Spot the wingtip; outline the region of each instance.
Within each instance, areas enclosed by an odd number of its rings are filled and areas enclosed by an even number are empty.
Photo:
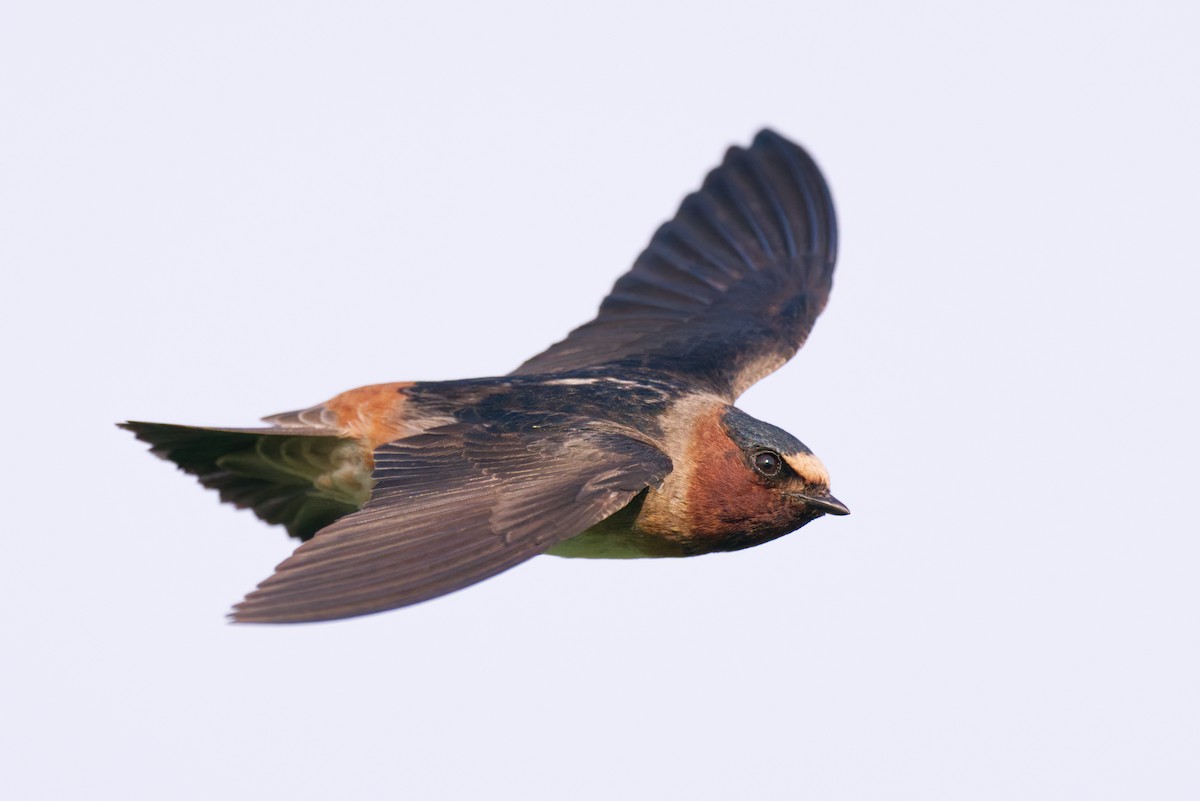
[[[118,428],[131,433],[138,440],[151,445],[155,444],[150,434],[154,424],[138,421],[127,420],[113,424]]]
[[[234,625],[291,625],[332,621],[386,610],[349,611],[339,606],[323,606],[303,597],[287,599],[282,603],[269,586],[264,593],[264,585],[273,584],[280,574],[275,573],[229,609],[226,615],[227,623]]]
[[[780,153],[798,155],[805,161],[812,162],[812,167],[816,167],[815,162],[805,148],[793,140],[770,128],[763,128],[755,136],[752,142],[751,149],[772,149]]]
[[[246,625],[297,622],[293,620],[281,620],[277,616],[261,613],[255,614],[249,602],[249,597],[233,605],[226,614],[226,622],[231,625]]]
[[[262,624],[270,621],[257,619],[253,616],[247,614],[239,609],[240,603],[231,608],[225,615],[225,622],[229,625],[233,625]]]
[[[247,599],[233,606],[226,614],[226,623],[230,625],[297,625],[301,624],[326,623],[346,618],[372,614],[385,610],[376,610],[369,612],[361,612],[343,613],[336,610],[330,611],[320,611],[289,609],[278,610],[268,609],[260,609],[256,611]]]
[[[799,147],[796,143],[769,127],[764,127],[757,132],[752,141],[752,146],[759,147],[770,145],[782,145],[794,147]]]
[[[764,127],[755,134],[748,146],[732,145],[726,149],[723,160],[727,162],[745,155],[750,150],[772,147],[779,148],[801,148],[796,143],[769,127]],[[719,168],[714,168],[713,173],[717,172]]]
[[[189,428],[173,424],[155,423],[145,421],[127,420],[113,424],[119,428],[131,432],[138,438],[149,443],[153,444],[151,437],[155,431],[169,430],[174,431]]]
[[[764,127],[754,137],[751,150],[774,151],[789,165],[800,183],[807,184],[822,198],[821,204],[826,210],[827,218],[825,228],[827,262],[831,267],[836,262],[838,238],[836,217],[832,195],[828,183],[822,170],[813,157],[804,147],[769,127]]]

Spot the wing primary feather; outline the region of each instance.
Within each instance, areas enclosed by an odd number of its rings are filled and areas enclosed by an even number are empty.
[[[706,184],[716,193],[723,195],[727,203],[738,211],[746,225],[758,242],[768,263],[776,257],[776,246],[759,220],[760,215],[754,207],[754,193],[765,196],[769,204],[773,204],[777,219],[781,223],[785,221],[775,199],[764,192],[761,184],[755,186],[754,175],[750,173],[748,182],[742,173],[748,172],[748,154],[741,148],[733,147],[727,152],[724,169],[713,170],[706,180]]]
[[[580,532],[619,509],[647,486],[656,485],[670,470],[670,460],[653,447],[623,435],[590,430],[593,421],[561,415],[526,415],[497,422],[452,424],[388,444],[374,451],[376,490],[363,510],[340,520],[303,545],[231,613],[235,622],[305,622],[372,613],[425,600],[488,578]]]
[[[746,250],[742,243],[734,233],[730,231],[727,223],[722,219],[714,198],[709,193],[695,193],[687,197],[683,204],[683,210],[694,210],[698,219],[706,225],[726,247],[732,251],[751,272],[759,271],[759,265],[756,261]]]
[[[729,282],[719,280],[712,274],[696,269],[694,261],[690,261],[687,255],[674,247],[667,239],[667,237],[653,239],[646,251],[646,254],[661,259],[663,263],[672,266],[678,273],[688,276],[691,280],[699,282],[711,290],[704,299],[706,304],[710,302],[712,292],[722,293],[729,288]]]
[[[784,242],[785,252],[790,259],[795,260],[798,256],[797,233],[783,200],[775,189],[769,176],[764,174],[764,166],[760,160],[746,159],[744,165],[751,181],[755,183],[765,198],[768,206],[774,215]]]
[[[741,277],[739,273],[728,265],[715,257],[702,241],[698,241],[694,231],[684,225],[669,224],[660,229],[656,237],[670,238],[675,240],[684,248],[690,252],[693,260],[699,264],[709,264],[725,275],[735,280]]]
[[[639,281],[660,291],[667,292],[680,296],[688,301],[690,310],[701,308],[706,304],[712,286],[699,281],[692,273],[680,268],[672,262],[665,260],[657,251],[649,255],[661,261],[660,269],[649,271],[636,277]]]
[[[801,207],[804,208],[808,224],[808,255],[816,255],[824,250],[828,264],[836,259],[836,233],[831,218],[823,219],[822,209],[833,209],[830,191],[817,166],[808,154],[772,131],[764,130],[755,137],[755,145],[762,143],[767,151],[776,153],[791,175],[793,184],[802,190],[800,194]]]
[[[268,597],[253,604],[262,609],[290,607],[299,599],[309,605],[316,605],[325,600],[360,601],[374,593],[397,593],[397,584],[386,574],[394,568],[403,568],[407,559],[415,558],[417,554],[391,553],[389,558],[380,559],[369,552],[355,552],[353,561],[340,571],[319,570],[309,573],[299,570],[293,571],[293,582],[283,580],[287,574],[280,574],[280,580],[260,586],[271,591]],[[420,552],[421,569],[420,578],[407,584],[407,591],[413,592],[427,586],[436,584],[450,573],[469,570],[481,560],[500,551],[501,547],[486,548],[467,545],[457,539],[452,546]],[[460,557],[475,552],[475,558],[465,559]]]

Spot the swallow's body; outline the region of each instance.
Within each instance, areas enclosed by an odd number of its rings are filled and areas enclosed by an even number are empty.
[[[779,537],[826,513],[847,513],[831,494],[824,465],[796,438],[731,406],[745,388],[786,361],[800,347],[828,294],[837,238],[832,207],[822,177],[802,150],[765,131],[748,152],[736,149],[656,235],[650,246],[601,307],[600,316],[508,376],[457,381],[395,383],[352,389],[316,407],[266,418],[267,429],[207,429],[147,423],[125,424],[165,456],[223,495],[306,542],[234,611],[235,620],[285,622],[338,618],[403,606],[474,583],[541,552],[574,557],[674,557],[742,549]]]
[[[363,470],[354,478],[354,487],[368,483],[371,452],[402,433],[409,435],[452,423],[547,428],[579,426],[644,442],[668,457],[673,467],[653,494],[645,490],[623,510],[626,514],[609,517],[582,533],[550,548],[545,552],[563,556],[616,558],[682,556],[742,549],[781,536],[816,516],[775,494],[768,477],[748,468],[749,457],[762,450],[779,450],[798,493],[808,488],[814,502],[827,493],[828,477],[822,464],[802,445],[777,429],[742,447],[726,431],[746,416],[714,394],[690,392],[657,378],[626,373],[624,378],[582,371],[563,375],[506,377],[460,381],[377,385],[354,390],[300,415],[311,420],[329,419],[341,437],[371,437],[360,453]],[[838,504],[822,507],[838,513]],[[347,409],[340,415],[327,409]]]

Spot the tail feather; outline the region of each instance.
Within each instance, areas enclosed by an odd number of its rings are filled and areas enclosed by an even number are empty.
[[[222,501],[253,510],[262,521],[284,525],[290,535],[305,541],[328,524],[362,507],[370,495],[371,453],[357,441],[329,435],[328,430],[278,429],[219,429],[133,421],[117,424],[150,445],[152,452],[198,478],[203,486],[217,490]]]

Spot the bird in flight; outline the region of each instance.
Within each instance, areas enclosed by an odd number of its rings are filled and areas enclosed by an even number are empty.
[[[799,439],[732,406],[742,392],[791,358],[803,344],[829,295],[836,256],[836,220],[829,190],[817,166],[801,147],[766,129],[747,148],[733,147],[616,283],[593,319],[503,377],[374,385],[347,391],[318,406],[264,418],[267,428],[206,428],[142,422],[120,424],[210,489],[302,541],[299,548],[229,614],[235,622],[285,623],[330,620],[385,611],[434,598],[478,582],[540,554],[600,558],[679,557],[748,548],[777,538],[827,514],[848,515],[848,508],[831,495],[827,469]]]

